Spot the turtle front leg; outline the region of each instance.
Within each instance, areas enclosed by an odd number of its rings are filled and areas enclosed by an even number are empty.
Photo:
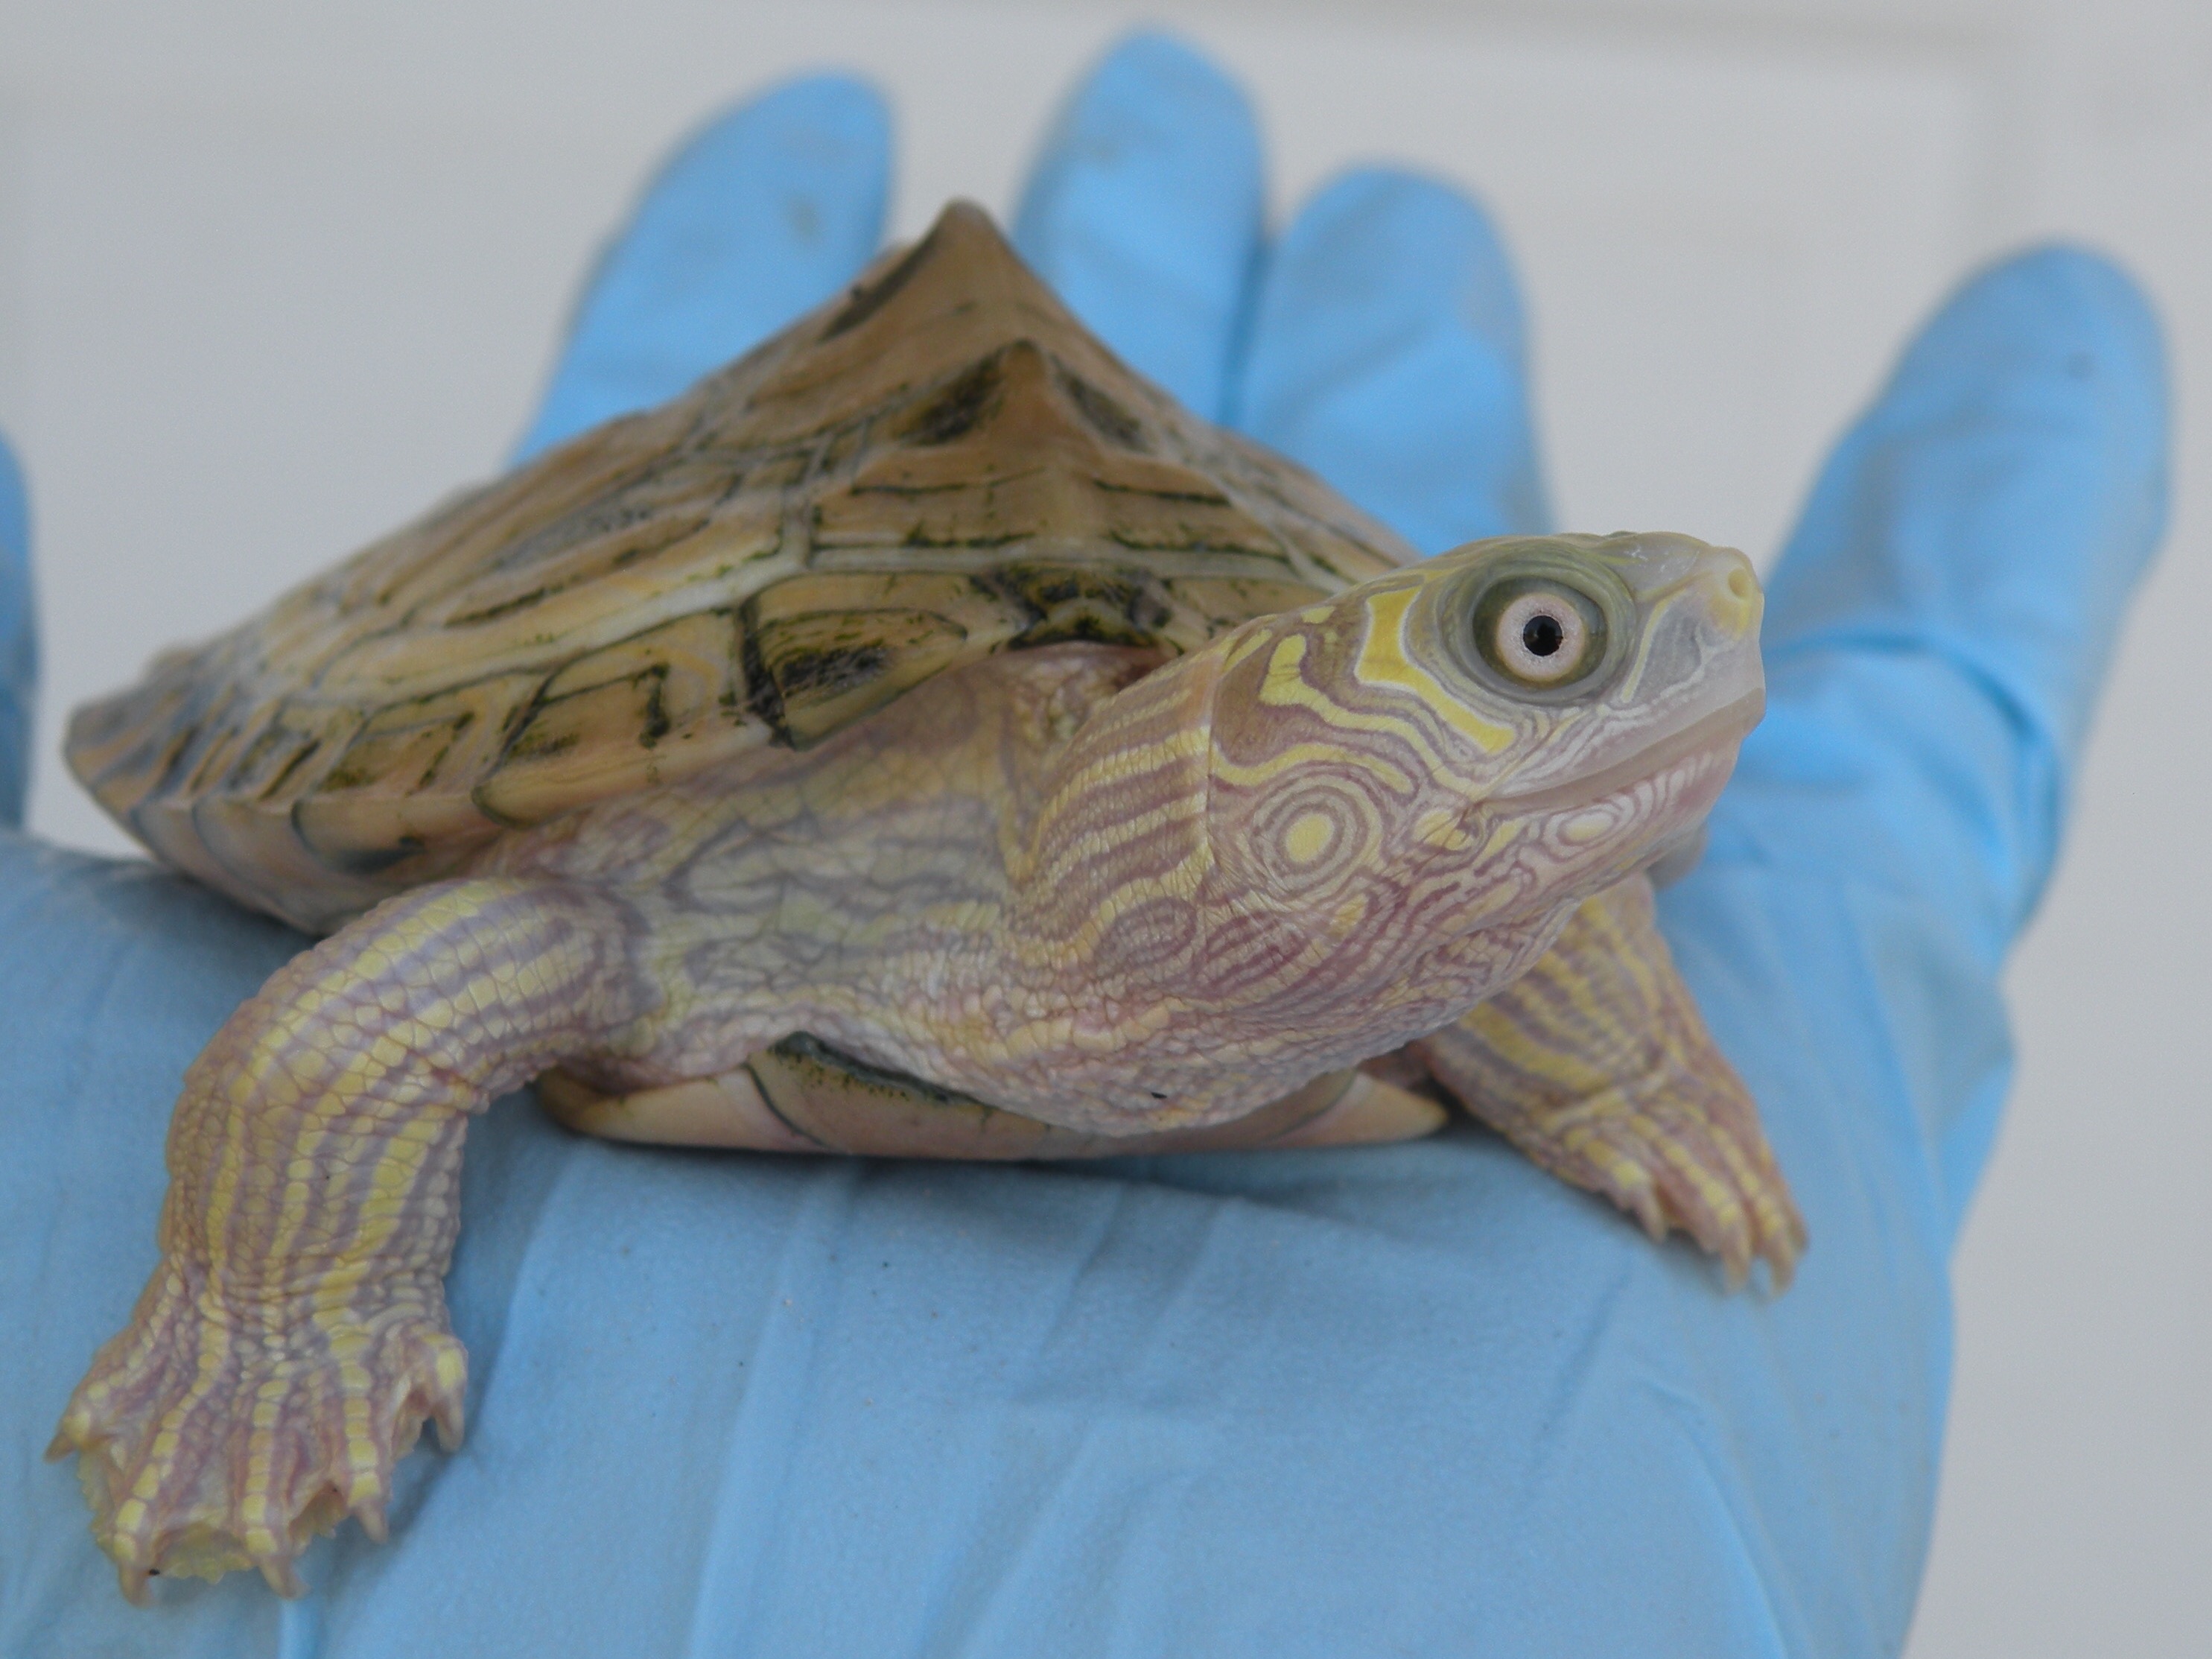
[[[125,1593],[136,1601],[154,1571],[213,1577],[250,1564],[287,1595],[303,1591],[292,1562],[306,1541],[351,1512],[380,1537],[394,1466],[431,1418],[449,1449],[462,1436],[467,1362],[448,1325],[441,1285],[457,1231],[460,1164],[468,1116],[559,1060],[605,1048],[655,1000],[630,961],[629,912],[608,896],[546,882],[463,879],[396,897],[289,963],[230,1018],[188,1071],[167,1146],[171,1182],[158,1229],[161,1260],[125,1329],[103,1346],[70,1401],[48,1455],[76,1452],[98,1541],[117,1561]]]
[[[1640,874],[1586,902],[1534,969],[1452,1025],[1411,1046],[1413,1053],[1467,1109],[1551,1173],[1611,1199],[1658,1239],[1677,1226],[1723,1261],[1732,1285],[1742,1282],[1754,1257],[1766,1261],[1777,1291],[1787,1286],[1808,1235],[1759,1121],[1754,1100],[1713,1040],[1656,927],[1651,884]]]

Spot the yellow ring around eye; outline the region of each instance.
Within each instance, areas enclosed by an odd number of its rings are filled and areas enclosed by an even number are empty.
[[[1538,588],[1518,595],[1498,614],[1492,644],[1498,665],[1516,679],[1537,686],[1556,684],[1576,677],[1585,666],[1592,641],[1581,608],[1567,593]]]

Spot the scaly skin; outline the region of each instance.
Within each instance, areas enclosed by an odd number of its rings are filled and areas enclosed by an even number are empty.
[[[1413,1045],[1413,1056],[1471,1112],[1554,1175],[1613,1200],[1657,1239],[1679,1227],[1721,1259],[1733,1284],[1741,1284],[1754,1257],[1766,1262],[1777,1291],[1787,1287],[1807,1233],[1759,1127],[1753,1103],[1710,1036],[1656,927],[1650,884],[1640,875],[1619,884],[1579,908],[1552,950],[1526,975],[1449,1025]]]
[[[188,1073],[168,1141],[171,1184],[159,1227],[163,1260],[124,1331],[102,1348],[68,1405],[50,1455],[75,1449],[100,1543],[117,1561],[125,1595],[140,1601],[149,1571],[215,1576],[252,1564],[285,1595],[302,1591],[290,1562],[309,1537],[349,1511],[380,1534],[393,1467],[431,1417],[450,1447],[462,1436],[466,1362],[448,1328],[441,1286],[458,1229],[460,1163],[468,1115],[578,1045],[613,1043],[655,1000],[627,957],[629,921],[618,899],[591,891],[484,879],[442,884],[398,897],[285,967],[227,1023]]]
[[[287,1594],[305,1538],[350,1511],[379,1529],[392,1467],[428,1416],[459,1436],[465,1369],[441,1305],[465,1123],[489,1097],[553,1066],[617,1093],[719,1076],[795,1031],[860,1059],[1056,1126],[1103,1134],[1214,1133],[1323,1076],[1408,1045],[1444,1085],[1559,1173],[1692,1232],[1735,1267],[1754,1249],[1784,1273],[1798,1234],[1750,1112],[1641,912],[1607,894],[1677,840],[1711,805],[1759,702],[1756,587],[1741,556],[1658,537],[1644,543],[1546,541],[1537,566],[1614,592],[1615,652],[1587,696],[1522,695],[1469,665],[1455,635],[1522,553],[1484,544],[1241,628],[1166,665],[1137,650],[1072,643],[986,659],[939,676],[811,750],[757,750],[682,784],[608,801],[494,846],[465,876],[392,900],[289,966],[228,1023],[190,1073],[173,1134],[162,1264],[127,1330],[102,1351],[65,1413],[54,1449],[80,1451],[96,1531],[135,1596],[149,1571],[216,1574],[250,1562]],[[1528,975],[1573,918],[1568,963],[1535,975],[1515,1012],[1454,1024]],[[1585,936],[1626,953],[1614,984],[1594,979]],[[1564,1018],[1559,989],[1607,1005]],[[1657,1053],[1650,1087],[1620,1073]]]

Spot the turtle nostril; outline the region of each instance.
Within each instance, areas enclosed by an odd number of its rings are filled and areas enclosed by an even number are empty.
[[[1755,590],[1755,581],[1749,570],[1739,566],[1731,569],[1727,579],[1727,586],[1731,595],[1741,601],[1748,601],[1753,596]]]

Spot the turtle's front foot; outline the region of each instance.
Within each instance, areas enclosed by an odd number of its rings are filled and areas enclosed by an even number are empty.
[[[1755,1260],[1766,1262],[1774,1290],[1786,1289],[1806,1245],[1807,1231],[1760,1125],[1754,1099],[1715,1042],[1656,927],[1651,885],[1638,875],[1585,902],[1534,969],[1453,1024],[1412,1045],[1413,1053],[1472,1114],[1500,1132],[1542,1168],[1613,1200],[1658,1239],[1677,1227],[1721,1261],[1732,1286],[1743,1284]]]
[[[1776,1291],[1787,1288],[1808,1239],[1804,1224],[1754,1116],[1722,1090],[1705,1086],[1698,1077],[1679,1077],[1603,1091],[1552,1111],[1493,1115],[1498,1125],[1533,1161],[1564,1179],[1605,1196],[1636,1218],[1656,1241],[1679,1229],[1721,1261],[1731,1286],[1744,1284],[1754,1259],[1765,1261]]]
[[[201,1274],[162,1264],[126,1328],[102,1348],[71,1398],[47,1455],[76,1452],[96,1540],[117,1562],[125,1595],[141,1602],[151,1573],[217,1577],[235,1568],[255,1566],[281,1595],[305,1592],[293,1563],[307,1541],[350,1514],[381,1540],[395,1463],[412,1448],[426,1419],[434,1419],[448,1450],[461,1440],[466,1372],[465,1352],[448,1331],[439,1285],[378,1282],[373,1302],[331,1286],[275,1301],[217,1297]]]
[[[1630,1060],[1600,1068],[1575,1063],[1531,1039],[1527,1008],[1486,1006],[1414,1046],[1438,1079],[1477,1115],[1551,1174],[1607,1198],[1637,1219],[1655,1240],[1679,1229],[1721,1261],[1732,1287],[1744,1283],[1754,1260],[1766,1262],[1774,1290],[1787,1288],[1806,1243],[1807,1231],[1741,1082],[1697,1023]]]

